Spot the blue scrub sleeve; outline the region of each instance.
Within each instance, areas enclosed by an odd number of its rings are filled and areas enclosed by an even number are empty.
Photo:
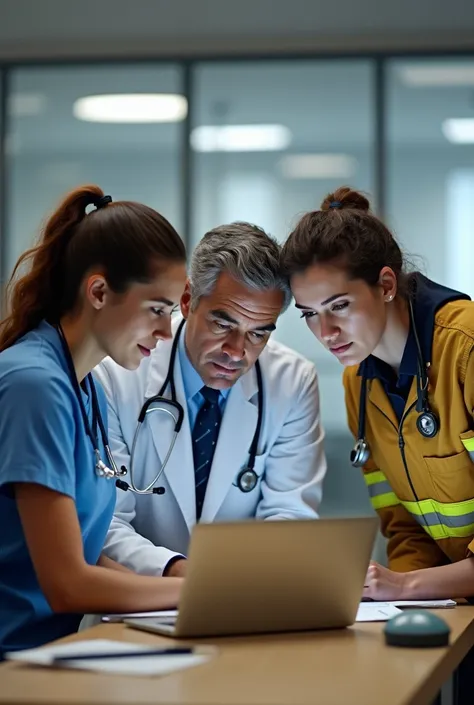
[[[32,366],[27,369],[15,370],[2,380],[0,387],[0,491],[11,493],[10,483],[21,482],[39,484],[75,499],[76,473],[74,458],[74,449],[77,427],[74,391],[68,379],[45,369]]]

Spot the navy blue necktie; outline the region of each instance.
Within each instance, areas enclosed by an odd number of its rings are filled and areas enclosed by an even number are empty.
[[[221,419],[221,413],[218,402],[220,392],[204,385],[200,392],[205,400],[196,417],[192,436],[195,474],[196,509],[197,521],[200,518],[214,453],[217,441]]]

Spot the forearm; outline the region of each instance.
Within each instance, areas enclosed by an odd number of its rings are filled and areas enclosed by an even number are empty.
[[[110,558],[103,553],[102,553],[97,563],[97,566],[128,573],[129,574],[133,574],[133,571],[114,560]]]
[[[76,576],[70,576],[67,585],[57,586],[55,592],[56,598],[51,600],[53,609],[58,612],[96,613],[131,612],[146,611],[175,608],[178,603],[183,580],[179,578],[160,578],[144,576],[139,576],[125,569],[125,571],[98,566],[85,565]]]
[[[455,597],[469,597],[474,595],[474,558],[468,558],[456,563],[438,567],[416,570],[406,575],[404,590],[406,599],[443,599]]]

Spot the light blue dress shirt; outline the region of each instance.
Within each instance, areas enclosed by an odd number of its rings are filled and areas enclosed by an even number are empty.
[[[200,390],[205,384],[198,373],[193,366],[188,356],[185,345],[185,338],[186,326],[184,326],[181,332],[178,347],[178,351],[181,370],[188,413],[191,432],[192,432],[197,414],[204,403],[204,398],[200,392]],[[226,402],[230,389],[220,390],[219,401],[219,407],[223,415]]]

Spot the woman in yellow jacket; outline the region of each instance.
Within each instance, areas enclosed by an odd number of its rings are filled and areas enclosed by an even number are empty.
[[[382,532],[388,540],[388,569],[375,562],[369,567],[364,595],[378,600],[440,598],[474,596],[474,303],[465,295],[436,284],[418,273],[404,274],[401,250],[387,227],[371,213],[365,196],[344,187],[325,198],[320,210],[304,215],[284,245],[283,258],[297,306],[314,336],[344,364],[344,383],[348,422],[356,442],[351,457],[352,465],[362,468],[372,503],[380,516]]]

